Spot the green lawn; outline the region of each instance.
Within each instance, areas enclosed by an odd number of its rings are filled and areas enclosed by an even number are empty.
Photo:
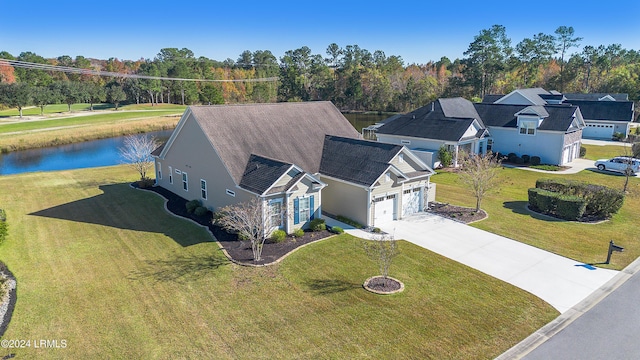
[[[119,107],[119,110],[154,110],[158,109],[167,110],[174,110],[182,113],[187,106],[172,104],[162,104],[151,106],[151,104],[131,104],[129,105],[123,105]],[[47,115],[53,114],[68,113],[68,104],[53,104],[51,105],[47,105],[44,109],[44,114]],[[81,103],[79,104],[72,104],[71,108],[72,112],[89,111],[91,105],[87,103]],[[29,107],[24,109],[23,110],[23,116],[40,116],[40,107]],[[15,108],[0,111],[0,117],[19,116],[19,111]],[[94,104],[94,110],[113,110],[114,106],[112,104],[103,103],[99,104]]]
[[[2,352],[15,354],[17,358],[115,358],[119,359],[232,358],[386,358],[483,359],[495,357],[558,315],[556,311],[538,298],[505,283],[406,242],[400,242],[401,252],[391,269],[391,275],[404,281],[407,289],[401,294],[380,297],[363,290],[360,284],[377,270],[364,256],[359,240],[344,234],[303,248],[275,266],[260,268],[243,267],[230,263],[203,229],[165,213],[159,196],[129,188],[127,183],[136,177],[126,166],[104,168],[4,176],[0,177],[0,207],[6,209],[11,231],[6,242],[0,246],[0,257],[18,278],[18,301],[5,339],[54,339],[67,341],[67,349],[18,349]]]
[[[596,146],[598,145],[585,145],[581,145],[586,148],[587,152],[585,158],[591,160],[608,159],[617,156],[625,155],[625,151],[624,147],[616,145]],[[630,148],[626,151],[630,154]]]
[[[638,223],[640,219],[640,180],[632,177],[629,187],[630,191],[621,210],[609,221],[598,224],[587,224],[554,220],[546,217],[530,214],[526,209],[528,198],[527,189],[535,186],[536,179],[558,177],[575,179],[622,189],[625,180],[624,176],[604,174],[586,170],[574,175],[546,174],[511,168],[503,168],[500,174],[498,190],[483,200],[482,207],[490,215],[487,219],[471,225],[476,227],[586,263],[596,263],[605,261],[610,240],[626,248],[623,253],[615,253],[611,264],[602,266],[620,270],[640,256],[640,245]],[[475,198],[463,186],[454,173],[442,172],[432,177],[432,181],[437,183],[437,201],[467,206],[475,206]]]

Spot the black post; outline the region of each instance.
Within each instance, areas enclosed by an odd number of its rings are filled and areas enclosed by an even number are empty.
[[[622,247],[614,244],[613,240],[610,240],[607,258],[605,264],[609,264],[610,262],[611,256],[613,251],[620,252],[621,252],[625,249]]]

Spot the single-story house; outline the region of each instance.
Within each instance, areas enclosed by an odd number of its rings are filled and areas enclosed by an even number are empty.
[[[556,91],[550,91],[540,88],[530,88],[526,89],[517,89],[506,95],[486,95],[482,103],[522,105],[556,105],[561,104],[579,106],[585,125],[582,134],[583,138],[611,139],[615,133],[620,133],[625,137],[629,135],[630,124],[635,120],[634,103],[628,99],[628,94],[608,93],[592,93],[588,94],[572,93],[560,93]]]
[[[156,184],[188,200],[199,199],[207,207],[214,210],[258,197],[274,216],[270,220],[272,228],[281,228],[289,233],[307,226],[310,220],[322,217],[322,212],[346,216],[370,227],[380,222],[397,219],[413,211],[422,211],[433,196],[429,180],[433,171],[406,148],[359,139],[359,134],[331,102],[294,103],[198,106],[188,107],[167,142],[153,152],[155,160]]]
[[[450,99],[439,99],[425,106],[404,115],[390,119],[375,129],[377,140],[381,142],[404,145],[410,149],[431,167],[439,165],[437,153],[440,147],[444,146],[453,153],[453,165],[457,166],[459,150],[469,153],[485,153],[487,146],[487,130],[481,118],[471,102],[462,98],[452,98]]]
[[[464,98],[439,99],[421,108],[386,123],[378,128],[376,134],[378,141],[404,145],[432,166],[438,165],[437,150],[444,145],[454,154],[454,166],[457,166],[457,158],[459,150],[475,154],[482,154],[489,150],[505,154],[514,153],[520,155],[540,156],[542,163],[564,165],[579,157],[579,152],[584,121],[578,107],[567,104],[561,104],[561,96],[556,93],[539,93],[539,89],[524,89],[515,91],[507,96],[478,104],[474,104]],[[521,105],[526,101],[537,105]],[[556,102],[552,106],[547,102]]]

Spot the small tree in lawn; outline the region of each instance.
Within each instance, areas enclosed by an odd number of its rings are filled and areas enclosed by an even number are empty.
[[[263,246],[271,228],[271,218],[280,216],[282,219],[284,209],[278,214],[273,213],[273,209],[264,205],[263,201],[255,197],[251,200],[233,205],[229,205],[219,209],[213,222],[228,231],[237,233],[241,237],[250,240],[254,257],[254,261],[260,261],[262,252]]]
[[[148,180],[147,173],[148,171],[153,165],[151,152],[159,146],[159,141],[153,136],[149,137],[145,135],[134,135],[125,137],[124,142],[124,146],[119,149],[123,162],[128,164],[140,174],[140,178],[141,184],[146,182]]]
[[[460,180],[471,190],[476,200],[476,212],[480,210],[482,200],[487,193],[495,189],[499,172],[501,161],[490,152],[483,155],[479,154],[470,154],[462,153],[460,157],[461,159],[460,163],[459,176]]]
[[[392,235],[386,234],[382,234],[380,235],[373,235],[370,240],[363,240],[363,246],[367,256],[377,264],[381,277],[388,278],[390,266],[391,266],[393,258],[399,253],[397,242]]]
[[[125,100],[126,100],[126,94],[120,85],[112,85],[107,89],[106,93],[106,97],[107,101],[115,106],[115,110],[117,111],[118,109],[119,103]]]

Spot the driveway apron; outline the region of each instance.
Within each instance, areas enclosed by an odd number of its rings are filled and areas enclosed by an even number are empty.
[[[570,259],[491,233],[429,213],[421,213],[380,226],[382,230],[394,235],[396,239],[403,239],[514,285],[539,297],[563,313],[581,301],[616,275],[617,271],[592,267]]]

